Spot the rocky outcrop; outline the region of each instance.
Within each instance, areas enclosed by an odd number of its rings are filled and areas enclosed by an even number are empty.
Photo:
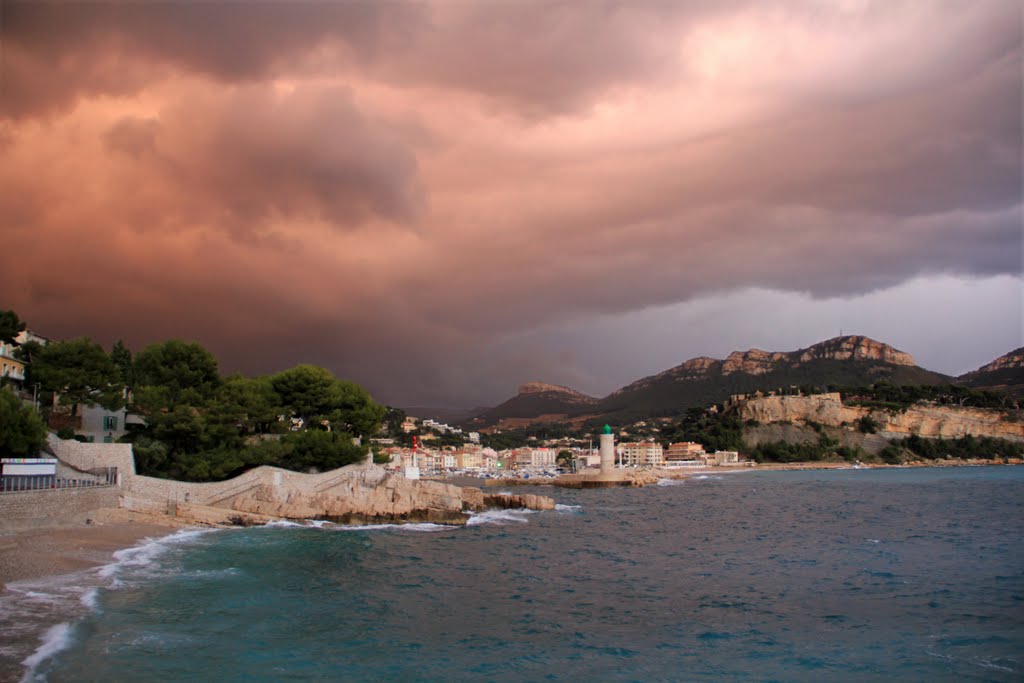
[[[912,356],[888,345],[863,336],[842,336],[825,341],[795,352],[770,352],[754,349],[744,352],[736,351],[729,355],[722,365],[722,374],[726,375],[737,372],[753,375],[762,375],[785,368],[794,368],[816,360],[849,361],[871,361],[903,366],[914,366],[915,362]]]
[[[517,509],[550,510],[555,509],[555,501],[550,498],[533,494],[482,494],[482,509]]]
[[[863,336],[855,336],[851,335],[834,338],[814,345],[797,353],[797,363],[804,363],[814,360],[841,360],[877,361],[895,365],[914,366],[915,362],[913,357],[888,345]]]
[[[1002,356],[987,364],[970,374],[994,372],[1002,370],[1024,368],[1024,346]]]
[[[224,502],[224,506],[238,511],[289,519],[321,519],[346,524],[364,524],[426,522],[445,524],[465,524],[471,513],[494,507],[509,508],[554,509],[554,500],[542,496],[528,495],[485,495],[478,489],[461,487],[440,482],[407,479],[399,474],[388,473],[378,467],[366,467],[333,486],[322,490],[299,489],[262,484]]]
[[[902,411],[885,410],[844,405],[838,392],[807,396],[770,396],[741,400],[735,406],[740,420],[767,423],[789,422],[795,424],[815,423],[835,427],[855,427],[862,418],[869,418],[877,424],[879,433],[890,438],[899,438],[915,434],[926,437],[958,438],[968,435],[992,437],[1024,442],[1024,422],[1015,419],[1015,413],[963,407],[917,404]]]
[[[519,386],[518,391],[519,394],[532,394],[550,392],[562,393],[569,396],[592,400],[592,398],[580,392],[569,387],[541,382],[527,382]]]
[[[1017,399],[1017,404],[1020,405],[1020,399],[1024,399],[1024,348],[1018,348],[981,367],[958,378],[958,382],[962,383],[969,387],[982,390],[987,390],[1009,395]]]
[[[752,375],[766,374],[775,370],[778,363],[788,361],[790,354],[782,352],[768,352],[757,349],[751,349],[745,352],[736,351],[730,354],[722,364],[722,373],[727,375],[737,371]]]

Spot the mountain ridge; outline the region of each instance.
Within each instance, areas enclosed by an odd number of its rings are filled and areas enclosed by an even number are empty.
[[[612,392],[603,398],[592,397],[569,387],[541,382],[529,382],[521,385],[519,393],[501,404],[479,414],[466,423],[476,428],[492,427],[514,419],[518,423],[532,419],[567,419],[657,417],[682,413],[689,407],[723,401],[733,394],[793,385],[860,384],[885,380],[900,384],[942,384],[955,378],[918,367],[912,355],[863,335],[842,335],[793,351],[766,351],[756,348],[732,352],[723,360],[700,355],[659,373],[641,378]]]
[[[1020,347],[1003,355],[973,371],[964,374],[958,377],[957,381],[971,388],[984,390],[999,391],[1007,393],[1018,398],[1024,398],[1024,347]]]

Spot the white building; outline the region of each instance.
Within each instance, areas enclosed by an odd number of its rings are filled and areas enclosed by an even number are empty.
[[[649,466],[656,467],[664,465],[663,448],[659,443],[651,441],[625,442],[619,445],[621,461],[624,466]]]

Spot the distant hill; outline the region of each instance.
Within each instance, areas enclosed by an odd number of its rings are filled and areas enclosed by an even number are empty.
[[[702,357],[694,358],[661,373],[638,380],[601,399],[596,399],[565,387],[532,383],[521,387],[518,395],[468,422],[478,428],[504,424],[521,424],[525,422],[598,418],[621,422],[627,420],[678,415],[691,407],[721,402],[735,394],[793,386],[864,385],[884,380],[896,384],[940,384],[951,382],[952,378],[917,366],[912,356],[885,344],[862,336],[841,336],[792,352],[770,352],[757,349],[733,352],[724,360]]]
[[[406,415],[422,419],[433,419],[446,424],[458,424],[466,422],[475,416],[490,409],[483,407],[468,409],[451,408],[445,407],[413,406],[404,407],[400,407]]]
[[[545,416],[574,416],[588,413],[597,409],[600,400],[564,386],[535,382],[529,382],[520,386],[517,395],[497,406],[486,410],[473,417],[468,423],[472,426],[489,426],[510,420],[521,420],[532,421]]]
[[[1024,397],[1024,346],[1004,355],[974,371],[965,374],[957,378],[957,382],[972,388],[1004,392],[1017,397]]]

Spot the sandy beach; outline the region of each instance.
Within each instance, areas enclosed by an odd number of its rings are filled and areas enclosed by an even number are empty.
[[[0,532],[0,588],[14,581],[66,574],[111,563],[115,551],[133,546],[144,538],[168,535],[184,525],[173,517],[160,517],[118,509],[105,509],[94,512],[91,523],[72,526],[60,526],[4,532]]]

